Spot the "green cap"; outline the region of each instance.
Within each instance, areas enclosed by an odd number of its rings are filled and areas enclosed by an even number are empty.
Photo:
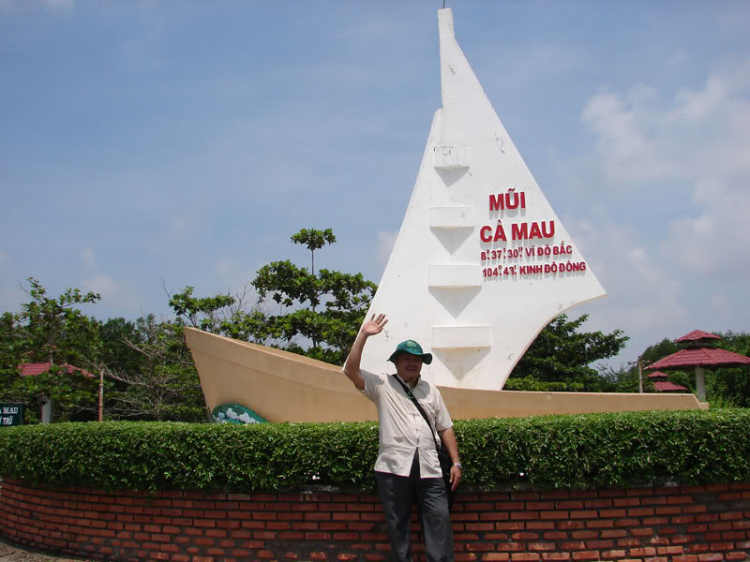
[[[389,361],[394,362],[396,357],[401,353],[408,353],[412,355],[419,356],[422,358],[424,364],[429,365],[432,361],[432,354],[428,353],[424,353],[422,348],[415,340],[407,340],[398,344],[397,348],[389,358]]]

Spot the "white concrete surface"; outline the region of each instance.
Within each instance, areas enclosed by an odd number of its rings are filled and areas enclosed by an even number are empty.
[[[383,334],[369,340],[363,358],[362,367],[375,372],[394,372],[387,359],[400,341],[414,338],[436,358],[422,375],[440,385],[459,388],[500,390],[514,366],[545,324],[574,305],[606,295],[603,289],[526,166],[476,78],[455,37],[451,8],[438,10],[441,68],[442,108],[436,112],[412,195],[398,236],[369,312],[385,313],[390,320]]]

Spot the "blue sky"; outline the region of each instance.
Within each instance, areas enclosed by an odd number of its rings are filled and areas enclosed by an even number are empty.
[[[332,228],[340,242],[316,254],[316,266],[361,273],[378,282],[415,181],[433,113],[440,105],[437,15],[443,1],[165,1],[0,0],[0,310],[16,310],[26,297],[19,285],[33,275],[55,295],[69,286],[101,292],[103,300],[86,311],[98,317],[169,315],[166,292],[193,285],[198,295],[240,291],[263,263],[288,258],[304,266],[309,257],[288,238],[301,228]],[[633,340],[613,365],[634,359],[647,345],[697,329],[750,331],[750,33],[750,2],[737,1],[451,0],[458,42],[531,171],[610,296],[568,312],[591,314],[586,329],[624,330]]]

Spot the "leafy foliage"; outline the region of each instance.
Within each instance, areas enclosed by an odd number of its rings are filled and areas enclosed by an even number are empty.
[[[544,328],[515,367],[504,388],[508,390],[590,391],[602,391],[607,389],[606,382],[590,364],[617,355],[629,339],[619,329],[607,335],[600,331],[592,332],[580,332],[579,329],[589,316],[584,314],[576,320],[570,321],[565,314],[561,314]]]
[[[105,394],[107,419],[198,421],[206,419],[207,413],[197,373],[184,340],[183,325],[178,322],[157,322],[152,314],[138,319],[135,323],[119,319],[110,320],[106,325],[107,352],[97,367],[110,383]]]
[[[56,416],[60,419],[84,419],[93,415],[97,404],[98,382],[93,378],[84,376],[80,370],[87,367],[89,359],[99,354],[98,322],[84,314],[79,307],[86,304],[95,304],[101,296],[92,292],[83,294],[79,289],[68,289],[57,297],[50,297],[40,282],[33,278],[28,278],[30,302],[22,304],[20,314],[4,313],[0,320],[0,399],[26,404],[25,412],[26,422],[38,421],[37,412],[48,399],[52,399],[56,407]],[[20,377],[19,366],[23,363],[52,363],[48,372],[32,377]],[[78,369],[69,369],[69,365]]]
[[[283,307],[283,314],[265,315],[254,334],[257,339],[280,341],[281,348],[335,364],[342,364],[355,338],[377,287],[360,274],[347,274],[322,268],[316,275],[312,269],[297,266],[288,260],[273,262],[260,268],[252,284],[261,299],[269,298]],[[291,237],[293,242],[306,245],[311,252],[336,241],[331,229],[323,231],[304,229]],[[306,342],[312,342],[307,349],[302,346]],[[322,305],[324,310],[315,310]]]
[[[155,490],[166,489],[251,491],[256,490],[293,490],[316,485],[373,489],[372,467],[377,455],[378,435],[376,423],[276,424],[253,425],[107,422],[102,424],[65,423],[48,426],[24,426],[0,430],[0,474],[50,486],[82,486],[109,489]],[[465,489],[554,488],[623,487],[671,483],[688,484],[750,480],[750,412],[741,410],[646,412],[458,421],[455,428],[462,454]]]

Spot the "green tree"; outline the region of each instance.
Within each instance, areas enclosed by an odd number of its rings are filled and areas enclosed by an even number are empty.
[[[334,364],[342,364],[378,286],[358,274],[348,274],[321,268],[318,273],[285,260],[273,262],[261,267],[252,283],[262,302],[269,298],[282,307],[281,314],[256,316],[253,335],[260,341],[270,341],[278,347]],[[292,242],[305,245],[311,252],[312,259],[315,250],[336,241],[331,229],[322,230],[304,229],[291,237]]]
[[[569,321],[566,314],[561,314],[544,328],[515,367],[504,388],[510,390],[601,391],[607,389],[607,382],[591,364],[597,361],[617,355],[629,339],[619,329],[607,335],[601,331],[591,332],[578,331],[589,315],[583,315],[576,320]]]
[[[207,414],[198,376],[189,351],[184,341],[183,324],[178,321],[157,322],[153,314],[140,318],[133,323],[120,319],[109,320],[105,325],[109,331],[106,336],[109,349],[99,366],[109,383],[106,394],[106,416],[111,419],[122,419],[168,421],[204,421]]]
[[[90,292],[84,294],[77,288],[69,288],[56,298],[50,298],[41,283],[33,278],[28,278],[29,288],[26,293],[32,298],[29,302],[22,304],[17,320],[22,327],[21,334],[23,351],[28,362],[50,362],[54,364],[68,363],[77,366],[97,352],[98,334],[98,322],[81,311],[78,306],[85,304],[94,304],[102,298],[98,293]]]
[[[296,244],[305,245],[311,252],[311,271],[313,275],[315,274],[314,259],[314,253],[316,249],[320,249],[327,245],[332,244],[336,242],[336,238],[331,229],[329,228],[323,231],[314,229],[302,229],[291,237],[291,241]]]
[[[83,370],[95,360],[100,350],[98,334],[99,323],[79,310],[81,305],[96,303],[102,297],[94,292],[83,293],[78,289],[71,288],[54,298],[48,296],[45,288],[35,278],[28,278],[29,287],[26,291],[30,298],[29,302],[22,304],[20,314],[4,313],[0,325],[3,343],[0,347],[2,368],[0,398],[24,403],[31,420],[36,419],[36,412],[48,399],[52,399],[56,407],[56,418],[61,420],[80,419],[95,412],[97,403],[98,383],[95,377],[86,376]],[[18,367],[21,363],[36,363],[51,363],[49,372],[31,377],[21,377]]]
[[[721,403],[725,405],[746,408],[750,408],[750,367],[743,366],[714,369],[707,371],[706,382],[706,390],[707,400]],[[716,347],[746,356],[750,356],[750,333],[726,331],[716,333],[723,339],[717,342]]]
[[[244,341],[259,341],[257,334],[262,333],[265,316],[260,310],[257,302],[252,304],[247,311],[245,303],[248,290],[234,296],[227,294],[221,294],[209,297],[194,297],[194,287],[188,285],[183,291],[170,296],[169,304],[182,325],[200,329],[212,333]]]

